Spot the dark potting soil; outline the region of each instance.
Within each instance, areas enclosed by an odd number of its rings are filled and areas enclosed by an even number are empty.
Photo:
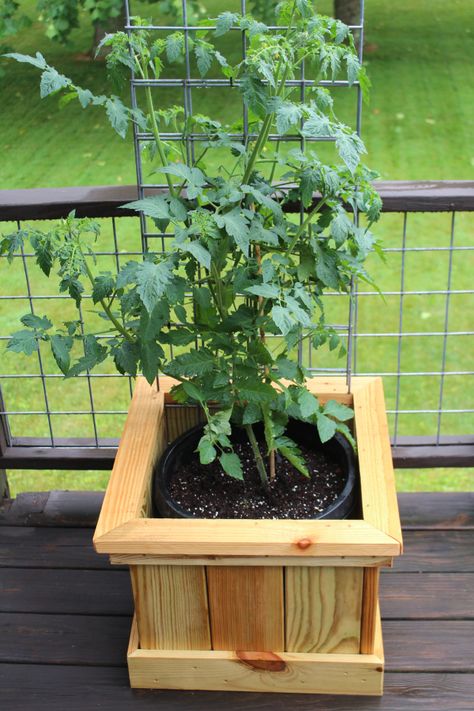
[[[276,454],[276,476],[270,484],[269,495],[263,492],[249,443],[235,444],[234,449],[241,459],[244,472],[244,482],[239,481],[224,473],[218,461],[205,466],[200,464],[197,453],[187,464],[182,464],[170,483],[170,494],[178,505],[195,517],[208,518],[246,519],[253,518],[271,519],[275,518],[302,519],[313,517],[328,507],[341,493],[345,484],[344,468],[325,454],[300,446],[311,478],[303,477],[286,459]]]

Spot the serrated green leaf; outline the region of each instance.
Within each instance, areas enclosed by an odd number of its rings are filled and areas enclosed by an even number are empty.
[[[189,381],[182,382],[182,387],[186,394],[192,399],[198,402],[204,402],[205,398],[203,392],[193,383]]]
[[[324,405],[323,410],[324,414],[331,416],[335,418],[340,421],[346,421],[352,419],[354,416],[354,411],[350,408],[345,405],[334,400],[330,400]]]
[[[105,274],[102,274],[94,278],[92,293],[93,304],[95,304],[104,299],[111,296],[114,290],[115,285],[115,281],[113,276],[109,273]]]
[[[226,473],[235,479],[243,481],[243,472],[242,465],[239,458],[237,454],[233,452],[229,453],[224,452],[220,455],[219,460],[222,467],[225,472]]]
[[[52,352],[55,360],[58,366],[63,373],[63,374],[67,374],[70,364],[70,353],[73,343],[72,337],[59,334],[55,334],[50,338]]]
[[[193,241],[187,240],[179,245],[180,250],[186,251],[193,255],[200,265],[209,271],[211,264],[211,255],[207,249],[201,245],[198,241]]]
[[[245,289],[246,292],[251,294],[265,298],[269,298],[274,299],[279,298],[280,294],[280,290],[277,286],[269,284],[263,283],[261,284],[252,286]]]
[[[30,328],[41,330],[47,330],[52,327],[52,323],[49,318],[45,316],[41,317],[30,313],[25,315],[20,318],[22,324]]]
[[[198,449],[200,461],[201,464],[205,465],[209,464],[216,459],[217,451],[206,435],[204,435],[200,440],[198,445]]]
[[[189,352],[178,356],[167,366],[167,370],[171,375],[175,374],[181,377],[203,376],[213,371],[215,362],[212,352],[202,349],[198,350],[192,348]]]
[[[302,107],[290,101],[285,101],[279,105],[276,114],[277,133],[284,134],[291,127],[297,124],[300,120],[302,116]]]
[[[290,311],[286,307],[278,306],[273,306],[271,314],[272,318],[282,335],[287,335],[295,325],[295,321],[292,316]]]
[[[166,53],[168,61],[172,63],[179,59],[183,57],[185,50],[185,43],[184,34],[181,32],[175,32],[167,35],[166,38]]]
[[[118,97],[114,96],[107,99],[105,104],[107,116],[112,127],[122,138],[125,138],[127,132],[129,120],[129,115],[126,107]]]
[[[311,477],[306,464],[306,463],[300,450],[294,441],[285,436],[276,438],[275,443],[278,450],[300,473],[306,477]]]
[[[170,206],[163,196],[154,196],[152,197],[148,197],[141,200],[134,201],[120,206],[121,209],[129,209],[141,212],[150,217],[156,219],[170,219]]]
[[[322,443],[323,443],[331,439],[334,435],[337,429],[336,423],[330,418],[321,413],[317,412],[317,427],[320,438]]]
[[[23,353],[26,355],[30,355],[34,352],[38,350],[37,338],[34,331],[28,330],[23,330],[14,333],[11,337],[7,345],[7,350],[12,352]]]
[[[135,378],[137,374],[138,364],[140,358],[140,346],[136,343],[131,343],[128,341],[124,340],[120,346],[114,352],[114,362],[117,368],[120,373],[130,375]]]
[[[68,371],[66,375],[67,378],[74,377],[81,373],[92,369],[106,358],[108,351],[106,347],[100,344],[96,337],[92,335],[86,335],[84,338],[84,349],[85,353]]]
[[[139,262],[129,261],[123,266],[121,268],[118,274],[116,282],[117,289],[121,289],[130,284],[135,282],[137,277],[137,270],[141,264]]]
[[[16,61],[22,63],[28,63],[40,69],[44,69],[48,66],[46,61],[40,52],[36,52],[35,57],[18,53],[7,53],[2,56],[16,60]]]
[[[298,393],[298,403],[302,417],[308,419],[319,411],[319,404],[317,398],[305,388],[301,388]]]
[[[67,87],[71,83],[69,79],[57,72],[57,70],[52,67],[48,67],[42,74],[40,84],[40,96],[43,98],[63,88]]]
[[[249,402],[244,409],[242,422],[244,425],[249,424],[253,424],[262,420],[262,413],[260,405],[256,402]]]
[[[137,290],[140,297],[148,313],[152,313],[158,301],[163,297],[170,285],[172,280],[172,265],[167,261],[162,261],[157,264],[150,262],[145,262],[139,265],[136,270]]]
[[[229,11],[225,11],[218,16],[216,20],[216,28],[214,32],[215,36],[220,36],[226,33],[238,22],[239,16],[235,13]]]

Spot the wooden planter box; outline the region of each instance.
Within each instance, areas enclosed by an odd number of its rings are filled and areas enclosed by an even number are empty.
[[[142,379],[138,380],[94,538],[96,551],[110,555],[111,564],[129,564],[136,610],[127,654],[131,687],[146,688],[381,695],[384,664],[378,593],[380,567],[392,565],[393,557],[401,553],[402,541],[381,379],[377,378],[352,378],[350,395],[343,378],[312,379],[308,386],[323,401],[334,399],[354,407],[361,481],[362,518],[357,520],[186,520],[149,518],[151,507],[151,479],[153,467],[167,443],[201,419],[197,408],[173,405],[169,394],[171,379],[160,379],[160,393]]]

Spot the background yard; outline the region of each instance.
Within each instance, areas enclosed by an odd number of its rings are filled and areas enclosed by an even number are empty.
[[[366,64],[372,84],[371,101],[363,110],[362,134],[368,149],[367,163],[377,169],[384,180],[472,179],[474,166],[473,128],[474,120],[474,10],[470,0],[418,0],[415,4],[409,0],[367,0],[366,5]],[[58,113],[56,99],[39,100],[38,74],[32,67],[2,61],[0,80],[0,189],[86,185],[133,184],[136,178],[131,137],[123,141],[112,132],[100,108],[83,111],[78,104],[69,104]],[[30,53],[39,49],[58,70],[99,94],[108,92],[104,62],[86,62],[83,55],[91,45],[91,27],[85,20],[65,48],[46,39],[38,22],[11,41],[16,51]],[[407,256],[405,279],[406,290],[446,289],[448,252],[415,252]],[[9,472],[13,492],[49,488],[103,488],[109,473],[41,473]],[[399,490],[473,490],[473,470],[427,470],[418,472],[397,471]],[[444,295],[406,296],[403,329],[408,332],[443,331],[446,316]],[[399,296],[386,297],[385,305],[376,295],[360,299],[359,330],[369,333],[396,332],[399,326]],[[407,246],[449,246],[450,214],[409,216],[407,226]],[[406,372],[439,370],[442,342],[432,337],[405,338],[400,366]],[[407,377],[402,382],[399,405],[401,409],[437,409],[441,384],[440,376]],[[397,364],[396,338],[358,339],[358,366],[364,372],[396,370]],[[84,380],[65,383],[59,377],[48,381],[51,408],[85,410],[91,404]],[[43,403],[40,381],[2,380],[2,386],[9,409],[42,409]],[[111,396],[116,407],[126,410],[129,393],[127,383],[117,378],[92,381],[95,408],[107,410]],[[472,376],[445,377],[445,409],[474,409]],[[216,94],[206,90],[193,96],[196,111],[215,116],[216,108],[222,121],[234,120],[238,97],[227,94],[216,104]],[[474,371],[474,351],[469,338],[450,340],[447,371]],[[468,295],[452,296],[448,323],[451,331],[473,330],[474,318]],[[453,289],[473,289],[474,251],[454,253]],[[373,264],[382,291],[400,289],[400,254],[390,253],[386,264]],[[398,424],[398,434],[436,434],[438,415],[402,416]],[[58,417],[55,426],[58,436],[93,436],[90,415]],[[403,216],[387,214],[376,231],[387,248],[401,247]],[[24,301],[0,302],[0,334],[10,334],[28,308]],[[48,436],[45,416],[11,416],[13,434]],[[25,294],[22,260],[17,259],[13,270],[2,266],[2,294]],[[449,435],[474,432],[474,413],[462,417],[443,414],[442,432]],[[125,252],[139,249],[138,225],[134,220],[122,219],[119,226],[119,246]],[[22,360],[2,353],[0,372],[38,373],[36,359]],[[457,217],[455,237],[459,244],[474,245],[473,222],[468,213]],[[118,437],[124,417],[96,416],[100,437]],[[345,91],[336,98],[347,121],[355,122],[355,92]],[[36,293],[54,293],[54,287],[40,279],[32,263],[30,267]],[[385,379],[388,409],[395,407],[395,380]],[[334,299],[334,320],[343,322],[346,306]],[[64,302],[56,301],[44,311],[64,317]],[[133,3],[134,11],[149,17],[150,4]],[[212,13],[221,11],[225,3],[205,0]],[[103,245],[111,244],[110,224],[104,224]],[[179,104],[180,95],[170,92],[162,101]],[[46,352],[44,356],[48,372],[57,372]],[[34,19],[34,3],[22,2]],[[330,2],[320,2],[320,11],[330,11]],[[100,268],[112,267],[105,257]],[[334,365],[325,355],[324,363]]]

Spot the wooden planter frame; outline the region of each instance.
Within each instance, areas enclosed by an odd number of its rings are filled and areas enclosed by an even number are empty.
[[[362,519],[354,520],[223,520],[150,518],[152,468],[167,444],[202,418],[198,408],[174,405],[169,394],[173,380],[160,378],[160,391],[138,379],[94,538],[96,551],[109,554],[112,564],[129,565],[136,608],[127,657],[132,688],[151,688],[382,695],[384,661],[378,597],[379,568],[392,565],[393,558],[402,552],[402,540],[381,378],[355,377],[348,394],[345,378],[313,378],[307,385],[323,402],[332,399],[353,406],[361,482]]]

